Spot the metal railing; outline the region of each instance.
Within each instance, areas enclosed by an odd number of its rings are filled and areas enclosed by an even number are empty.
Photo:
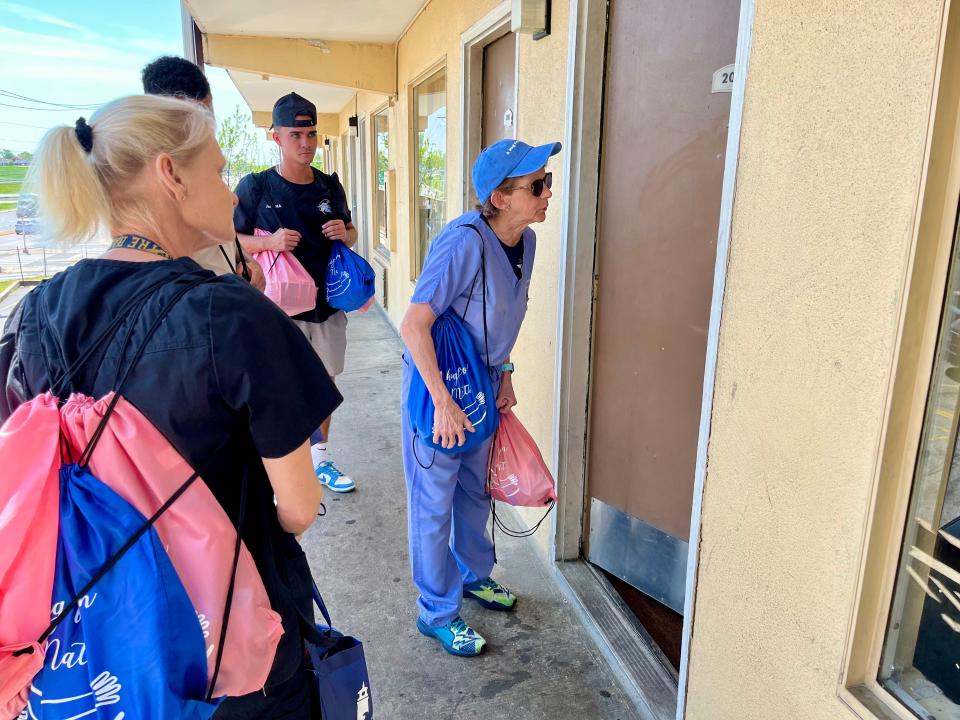
[[[419,242],[418,271],[422,267],[429,245],[447,223],[446,209],[446,200],[442,198],[429,197],[421,195],[418,199],[418,228]]]
[[[48,242],[43,242],[35,235],[7,235],[0,237],[0,280],[22,280],[46,278],[69,267],[82,259],[98,256],[107,250],[107,243],[85,243],[67,247]]]
[[[423,228],[424,234],[429,243],[438,234],[446,224],[447,220],[447,204],[445,198],[429,197],[421,196],[420,199],[421,210],[425,221]]]

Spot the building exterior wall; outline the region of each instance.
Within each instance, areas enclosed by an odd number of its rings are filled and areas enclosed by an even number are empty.
[[[410,212],[414,169],[411,156],[410,88],[444,61],[447,87],[447,185],[448,221],[466,210],[462,205],[462,124],[461,112],[462,56],[461,35],[500,4],[492,0],[465,4],[457,0],[433,0],[410,26],[398,45],[398,97],[390,112],[390,169],[396,170],[397,190],[395,201],[397,241],[390,258],[388,290],[389,319],[398,327],[408,307],[414,284],[410,279],[413,256],[413,227]],[[517,366],[514,382],[519,401],[517,413],[537,442],[545,459],[552,458],[557,332],[557,292],[560,273],[560,244],[563,173],[561,155],[551,161],[549,168],[554,174],[554,195],[546,222],[534,227],[539,240],[527,316],[512,358]],[[551,35],[536,42],[528,35],[519,35],[517,119],[517,137],[534,144],[560,140],[564,135],[566,102],[569,0],[553,0]],[[361,117],[383,106],[384,96],[359,92],[356,104],[351,100],[340,112],[340,135],[347,130],[349,117],[359,111]],[[546,524],[536,536],[545,554],[549,552],[552,536]],[[539,520],[542,510],[522,511],[527,521]]]
[[[461,170],[460,152],[461,144],[461,33],[499,5],[495,0],[482,0],[466,3],[459,0],[433,0],[424,9],[398,43],[398,99],[394,123],[391,127],[391,156],[396,160],[398,250],[391,263],[390,317],[398,326],[408,306],[414,285],[410,278],[414,259],[413,228],[411,212],[412,188],[415,182],[411,143],[412,114],[410,104],[411,87],[441,63],[446,67],[447,109],[447,196],[448,220],[462,213],[460,184]]]
[[[703,509],[686,717],[698,720],[850,717],[838,694],[853,612],[910,267],[930,117],[944,0],[820,2],[757,2],[745,99]],[[396,46],[398,96],[390,103],[390,168],[396,175],[388,290],[389,319],[398,326],[409,305],[413,261],[411,87],[442,64],[447,70],[447,219],[462,213],[462,33],[499,6],[498,0],[431,0]],[[536,226],[538,248],[527,318],[514,353],[518,413],[548,460],[554,456],[558,283],[561,272],[562,156],[551,163],[555,193],[546,223]],[[551,35],[539,41],[519,36],[517,136],[534,144],[562,139],[566,125],[570,0],[553,0]],[[339,111],[339,142],[351,115],[369,116],[383,106],[387,96],[363,92]],[[548,558],[553,536],[545,526],[535,537]],[[374,151],[368,135],[366,164]]]
[[[909,270],[934,85],[943,6],[941,0],[857,1],[837,4],[769,2],[757,3],[745,102],[708,459],[687,700],[687,717],[696,720],[852,717],[837,695],[854,603]]]
[[[558,283],[562,273],[561,238],[564,176],[562,152],[549,163],[548,170],[552,172],[554,193],[545,222],[534,226],[537,236],[537,253],[529,295],[528,312],[512,357],[516,367],[514,385],[518,398],[516,413],[534,438],[548,464],[554,455],[555,398],[556,356],[558,337]],[[569,37],[569,0],[552,0],[552,35],[535,42],[530,35],[519,35],[519,70],[517,124],[517,136],[532,145],[563,140],[566,123],[567,81],[567,60]],[[546,557],[551,557],[553,535],[548,522],[533,536]],[[529,527],[544,514],[540,509],[525,509],[520,511]]]

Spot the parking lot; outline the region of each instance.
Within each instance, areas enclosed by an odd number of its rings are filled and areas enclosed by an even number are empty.
[[[38,235],[19,235],[13,232],[16,222],[15,211],[0,212],[0,280],[16,279],[20,280],[47,277],[65,268],[86,257],[94,257],[104,252],[106,245],[102,243],[89,243],[65,248],[51,239],[43,239]]]

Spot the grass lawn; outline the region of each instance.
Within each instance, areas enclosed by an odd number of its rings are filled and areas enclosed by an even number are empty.
[[[14,284],[18,280],[4,280],[0,282],[0,294]]]
[[[22,181],[26,175],[27,167],[23,166],[0,166],[0,181]]]
[[[18,194],[21,190],[22,182],[26,174],[27,168],[19,166],[0,166],[0,195],[11,194]],[[12,210],[16,208],[16,200],[12,202],[0,202],[0,211]]]

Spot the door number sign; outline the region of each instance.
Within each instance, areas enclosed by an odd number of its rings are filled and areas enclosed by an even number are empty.
[[[713,75],[711,93],[732,92],[734,80],[734,65],[730,64],[715,71]]]

